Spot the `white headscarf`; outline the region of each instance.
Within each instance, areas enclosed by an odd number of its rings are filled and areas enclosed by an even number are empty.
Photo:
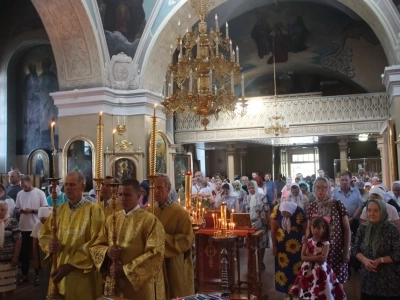
[[[293,215],[297,208],[297,204],[289,201],[285,201],[280,204],[279,207],[280,212],[286,211]],[[283,229],[284,230],[286,230],[289,234],[291,227],[291,222],[290,218],[282,217],[282,220],[281,225]]]
[[[52,207],[40,207],[38,211],[38,217],[41,218],[48,218],[52,212]]]
[[[302,192],[298,184],[294,182],[290,185],[290,191],[289,189],[288,197],[287,201],[290,201],[297,204],[297,205],[302,206]],[[299,192],[298,196],[293,196],[291,190],[293,187],[297,187],[299,191]]]
[[[5,227],[6,227],[8,222],[7,222],[10,218],[9,212],[8,205],[6,201],[0,201],[0,206],[3,205],[6,207],[6,211],[5,215],[3,219],[0,219],[0,248],[3,248],[4,243],[5,231]]]
[[[57,196],[58,198],[61,194],[61,190],[59,186],[57,184],[56,189]],[[52,185],[49,185],[48,188],[48,192],[51,197],[52,194]]]
[[[257,199],[259,197],[258,190],[258,186],[256,181],[251,180],[249,183],[251,182],[254,185],[255,189],[255,193],[256,194],[252,195],[249,193],[248,197],[249,201],[249,205],[250,211],[249,210],[250,218],[253,219],[254,219],[258,217],[258,215],[256,211]]]

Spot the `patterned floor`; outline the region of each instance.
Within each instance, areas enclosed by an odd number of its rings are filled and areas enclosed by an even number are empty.
[[[266,299],[271,300],[283,300],[285,295],[280,293],[276,292],[274,288],[274,262],[271,249],[267,249],[265,254],[264,261],[266,265],[266,270],[264,270],[262,278],[263,286],[262,291],[264,296],[262,300]],[[29,278],[29,282],[24,284],[20,285],[14,293],[14,300],[45,300],[43,299],[38,299],[37,290],[40,288],[33,285],[34,276],[32,271]],[[345,290],[348,300],[356,300],[360,299],[360,294],[359,290],[360,282],[359,276],[356,272],[352,277],[350,281],[344,285]],[[245,262],[245,253],[243,250],[240,255],[243,257],[242,262]],[[243,264],[242,269],[246,268]]]

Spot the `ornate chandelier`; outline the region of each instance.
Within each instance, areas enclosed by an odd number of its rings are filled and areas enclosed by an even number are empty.
[[[278,113],[277,104],[277,99],[276,78],[275,53],[274,42],[273,44],[273,62],[274,84],[274,114],[273,116],[269,118],[269,124],[268,121],[265,125],[265,129],[266,133],[271,133],[275,135],[275,136],[279,136],[281,134],[283,135],[289,131],[289,123],[285,122],[284,118],[282,114]]]
[[[226,22],[226,33],[224,38],[219,30],[217,14],[215,18],[215,31],[211,28],[208,34],[205,19],[214,0],[191,0],[191,5],[197,13],[200,20],[197,30],[187,29],[183,37],[179,31],[176,40],[176,48],[179,52],[178,60],[175,64],[172,59],[174,50],[172,44],[170,49],[171,61],[168,67],[167,78],[164,82],[164,100],[160,103],[164,106],[163,112],[171,117],[174,113],[185,115],[191,113],[200,116],[202,125],[206,128],[210,121],[209,116],[214,115],[217,119],[220,112],[226,113],[233,118],[237,114],[242,116],[246,113],[247,103],[244,94],[244,75],[240,77],[239,50],[236,46],[236,53],[232,48],[232,42],[229,37],[228,24]],[[236,97],[233,86],[241,80],[242,90],[241,100]],[[180,32],[180,21],[178,25]]]

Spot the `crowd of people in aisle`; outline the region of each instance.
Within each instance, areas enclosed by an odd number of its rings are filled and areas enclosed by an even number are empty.
[[[111,184],[116,179],[107,175],[101,187],[100,207],[93,196],[84,196],[85,178],[78,172],[69,173],[64,180],[64,187],[56,189],[58,240],[54,241],[52,234],[52,213],[53,197],[32,186],[29,177],[21,175],[17,170],[10,170],[8,187],[0,185],[0,294],[4,293],[5,299],[11,299],[17,284],[27,282],[30,269],[30,254],[33,250],[35,280],[32,284],[39,285],[38,299],[45,299],[55,282],[66,299],[95,299],[102,294],[113,289],[114,281],[118,282],[118,295],[128,298],[157,299],[181,297],[194,294],[192,247],[194,240],[190,218],[184,208],[185,189],[174,190],[168,177],[163,175],[156,178],[154,192],[157,205],[153,214],[148,212],[150,188],[146,180],[141,183],[134,179],[125,179],[117,189],[116,218],[117,241],[113,235]],[[254,172],[249,176],[236,176],[231,180],[218,174],[204,177],[200,171],[193,175],[192,196],[202,199],[202,207],[218,209],[224,201],[229,211],[248,213],[254,227],[263,232],[260,246],[262,258],[266,248],[271,248],[275,259],[275,288],[287,299],[347,299],[342,285],[348,281],[352,272],[360,272],[361,300],[380,299],[400,299],[400,291],[397,283],[400,278],[400,181],[393,182],[390,192],[376,177],[369,179],[361,174],[354,175],[346,171],[339,174],[337,181],[328,178],[323,170],[318,170],[318,177],[296,174],[294,179],[279,174],[274,182],[271,174]],[[57,269],[51,266],[51,255],[57,255]],[[262,261],[261,269],[267,268]]]

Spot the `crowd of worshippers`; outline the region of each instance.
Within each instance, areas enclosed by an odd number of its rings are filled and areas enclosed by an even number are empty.
[[[161,174],[154,182],[154,197],[157,204],[153,214],[149,207],[150,189],[148,183],[126,178],[118,187],[115,222],[112,217],[113,209],[111,185],[116,179],[107,175],[101,187],[100,206],[92,196],[84,196],[85,178],[80,172],[70,172],[63,181],[63,191],[57,188],[57,240],[53,239],[52,196],[32,186],[29,177],[23,176],[15,169],[9,173],[9,186],[0,186],[0,294],[4,293],[5,299],[11,299],[17,284],[26,282],[28,278],[30,254],[33,250],[35,278],[33,284],[39,285],[38,299],[45,299],[55,283],[65,299],[94,299],[113,290],[115,295],[129,299],[172,299],[195,294],[192,249],[194,239],[190,217],[184,207],[184,189],[174,190],[168,177]],[[370,182],[346,172],[339,173],[339,185],[327,177],[323,170],[319,170],[317,179],[296,174],[295,180],[281,175],[274,181],[271,174],[255,172],[250,176],[238,176],[232,181],[218,174],[204,178],[200,171],[193,175],[192,198],[201,198],[203,207],[218,209],[224,201],[229,210],[249,214],[254,228],[261,231],[260,251],[262,259],[261,271],[266,268],[264,261],[265,249],[272,248],[275,272],[275,289],[284,294],[285,299],[346,299],[342,284],[348,281],[352,272],[360,272],[361,299],[400,299],[398,284],[400,277],[400,226],[399,215],[400,181],[393,182],[390,193],[375,177]],[[51,265],[54,254],[57,258],[57,267]]]
[[[316,177],[296,174],[295,179],[278,174],[275,182],[270,173],[265,173],[263,180],[261,172],[252,172],[251,176],[235,176],[234,181],[223,177],[219,173],[203,178],[202,172],[196,172],[193,178],[192,194],[203,199],[202,206],[208,205],[213,208],[219,208],[222,202],[226,203],[229,210],[233,209],[238,212],[249,213],[254,227],[264,232],[261,244],[261,254],[264,258],[265,247],[271,247],[275,260],[275,289],[285,294],[285,299],[345,299],[345,295],[341,284],[348,281],[352,272],[360,272],[361,282],[360,287],[362,299],[400,299],[400,291],[398,284],[400,277],[400,181],[393,182],[389,192],[378,177],[368,178],[361,168],[356,176],[347,171],[338,174],[337,180],[331,179],[327,176],[325,171],[321,169]],[[179,198],[184,206],[184,192],[183,187],[179,190]],[[271,240],[267,238],[270,229]],[[260,268],[265,269],[264,262]]]

